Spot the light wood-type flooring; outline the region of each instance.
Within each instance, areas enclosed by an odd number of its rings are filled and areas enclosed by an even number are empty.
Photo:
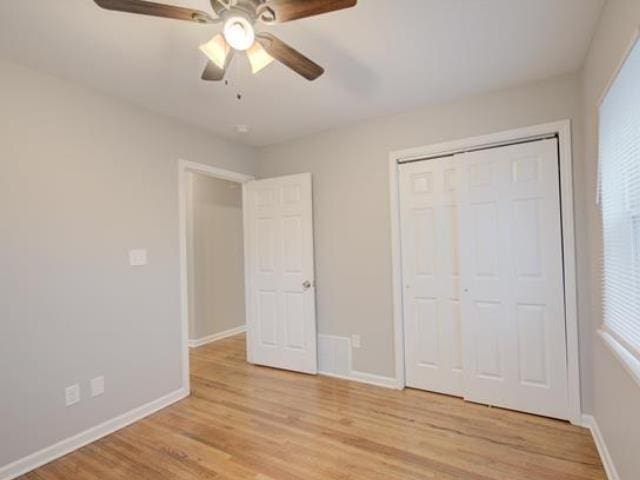
[[[320,376],[310,376],[250,365],[245,362],[245,339],[242,335],[191,350],[192,396],[147,418],[21,477],[25,480],[199,479],[310,480],[330,479],[397,480],[428,479],[451,480],[581,480],[606,478],[595,446],[589,431],[560,421],[468,403],[460,399],[414,390],[398,391]]]

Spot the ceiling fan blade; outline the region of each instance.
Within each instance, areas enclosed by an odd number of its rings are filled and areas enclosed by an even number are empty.
[[[324,73],[324,69],[311,60],[276,37],[268,33],[261,33],[256,35],[256,39],[268,54],[303,77],[311,81],[316,79]]]
[[[190,21],[198,23],[216,23],[215,19],[207,13],[202,11],[181,7],[161,4],[143,0],[94,0],[97,5],[105,9],[123,12],[147,15],[175,19]]]
[[[201,77],[204,81],[220,81],[224,78],[225,70],[220,68],[212,61],[208,61],[206,66]]]
[[[273,13],[274,19],[268,23],[282,23],[299,19],[323,14],[356,6],[358,0],[271,0],[266,3],[265,7]]]
[[[209,60],[206,66],[201,77],[204,81],[219,81],[223,80],[226,72],[233,56],[234,52],[235,51],[231,50],[226,57],[225,62],[224,68],[222,68],[213,61]]]

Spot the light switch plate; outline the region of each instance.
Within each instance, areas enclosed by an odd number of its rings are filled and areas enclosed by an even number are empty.
[[[65,402],[66,406],[70,406],[75,404],[80,401],[80,389],[79,384],[76,384],[66,387],[65,392]]]
[[[360,335],[356,334],[355,334],[353,335],[352,336],[352,348],[353,348],[357,349],[361,347],[361,339]]]
[[[147,264],[147,251],[144,249],[129,250],[129,262],[131,266],[143,266]]]
[[[91,393],[92,397],[95,397],[103,394],[105,389],[104,384],[104,378],[105,377],[102,376],[94,378],[90,380]]]

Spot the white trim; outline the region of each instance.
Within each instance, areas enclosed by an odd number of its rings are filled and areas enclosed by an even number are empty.
[[[0,480],[11,480],[65,455],[142,419],[170,405],[187,397],[189,393],[187,389],[181,388],[169,394],[132,410],[82,432],[0,468]]]
[[[330,372],[320,371],[317,373],[320,375],[343,380],[367,384],[388,389],[398,389],[396,379],[392,377],[386,377],[352,370],[350,375],[343,375]]]
[[[393,316],[395,341],[396,381],[399,389],[405,387],[404,368],[404,346],[402,294],[401,244],[399,214],[398,160],[416,160],[437,155],[444,155],[473,148],[488,146],[545,135],[559,134],[562,218],[565,284],[567,347],[568,393],[569,420],[574,424],[582,424],[579,360],[577,304],[575,249],[574,210],[571,127],[570,120],[560,121],[432,145],[391,152],[389,158],[390,197],[393,291]]]
[[[204,164],[183,160],[179,160],[179,163],[181,170],[204,175],[225,180],[242,184],[256,179],[254,176],[249,175],[216,167]]]
[[[245,232],[249,232],[250,226],[249,220],[244,209],[246,205],[250,205],[246,185],[243,185],[242,192],[243,218],[243,223],[244,273],[245,303],[245,324],[247,319],[252,318],[253,312],[251,291],[252,293],[251,272],[251,268],[252,260],[248,236]],[[251,348],[252,342],[251,329],[247,328],[246,335],[246,347],[247,363],[254,364],[253,352]]]
[[[190,306],[188,290],[188,266],[187,261],[188,257],[187,209],[187,191],[186,184],[188,176],[184,163],[181,159],[178,163],[178,185],[179,219],[180,283],[181,327],[182,372],[182,386],[190,392],[189,362],[189,351],[188,347],[189,331],[189,314]]]
[[[350,379],[354,381],[360,382],[387,388],[394,389],[399,389],[397,380],[392,377],[387,377],[360,371],[352,370],[351,373]]]
[[[636,383],[640,386],[640,360],[634,355],[621,343],[612,335],[604,329],[599,329],[598,333],[601,339],[608,348],[620,362],[624,368],[631,376]]]
[[[590,430],[605,470],[608,480],[620,480],[620,479],[606,444],[604,438],[594,417],[590,415],[582,415],[582,425]]]
[[[327,371],[319,370],[318,375],[342,380],[351,381],[358,381],[353,379],[350,375],[345,375]]]
[[[628,44],[625,49],[622,57],[615,69],[613,73],[607,82],[604,89],[599,98],[598,103],[598,107],[600,107],[604,101],[605,97],[606,97],[617,78],[619,74],[636,44],[640,39],[640,27],[636,27],[632,33],[631,38]]]
[[[405,367],[403,304],[402,271],[400,219],[399,187],[398,184],[398,168],[397,157],[395,153],[391,153],[389,164],[390,194],[391,229],[392,267],[392,295],[393,303],[392,310],[394,326],[394,343],[396,388],[402,389],[406,386]]]
[[[254,180],[256,177],[208,165],[179,159],[178,164],[178,185],[179,219],[180,277],[182,356],[182,377],[183,387],[188,393],[190,390],[189,367],[189,313],[188,274],[187,215],[186,181],[188,173],[195,173],[230,181],[242,184]]]
[[[560,167],[563,247],[563,256],[565,280],[565,315],[567,342],[567,360],[569,419],[573,424],[579,424],[582,415],[580,373],[577,283],[577,275],[575,241],[574,199],[573,184],[573,161],[571,127],[570,120],[557,124],[557,131],[559,138]]]
[[[396,151],[390,153],[390,161],[392,164],[397,161],[418,160],[426,157],[439,156],[444,156],[459,152],[482,147],[488,147],[498,144],[549,135],[558,134],[566,126],[570,127],[570,120],[562,121],[538,125],[473,137],[413,148]]]
[[[221,332],[197,339],[189,339],[189,348],[195,348],[224,339],[246,332],[247,328],[245,324],[241,326],[237,327]]]

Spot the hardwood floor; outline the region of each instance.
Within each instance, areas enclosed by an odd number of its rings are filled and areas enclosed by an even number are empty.
[[[187,399],[24,476],[23,480],[78,479],[252,479],[256,480],[317,479],[352,479],[525,480],[577,480],[606,478],[589,431],[559,421],[467,403],[459,399],[413,390],[397,391],[319,376],[315,377],[248,365],[245,361],[245,336],[238,336],[192,350],[192,396]]]

